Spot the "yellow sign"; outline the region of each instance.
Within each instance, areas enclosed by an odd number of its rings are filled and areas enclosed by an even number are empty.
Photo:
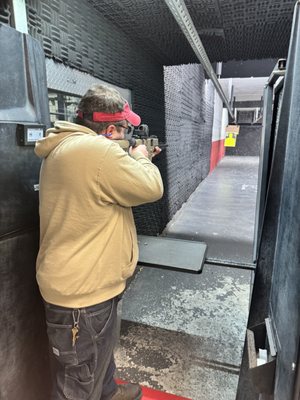
[[[236,145],[236,135],[237,134],[229,133],[227,137],[226,135],[225,142],[225,147],[235,147]]]

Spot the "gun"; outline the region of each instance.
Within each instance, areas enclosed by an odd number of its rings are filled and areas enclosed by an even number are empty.
[[[130,147],[136,147],[142,144],[146,146],[148,153],[148,157],[151,161],[156,146],[164,150],[168,145],[159,143],[157,136],[149,135],[149,128],[147,124],[143,124],[138,127],[134,129],[132,136],[127,139],[121,140],[112,140],[119,144],[124,151],[128,151]]]

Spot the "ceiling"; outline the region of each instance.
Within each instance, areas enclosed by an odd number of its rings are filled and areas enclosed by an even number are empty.
[[[269,78],[266,77],[253,77],[249,78],[240,78],[220,79],[220,83],[228,98],[229,94],[226,92],[228,87],[233,87],[233,91],[234,99],[237,102],[261,101],[263,95],[263,91]]]
[[[281,58],[287,56],[288,46],[295,0],[185,0],[186,5],[205,48],[211,62],[234,60],[247,60],[271,58]],[[88,0],[100,13],[117,25],[129,36],[159,61],[166,65],[170,65],[197,62],[196,57],[164,1],[165,0]]]

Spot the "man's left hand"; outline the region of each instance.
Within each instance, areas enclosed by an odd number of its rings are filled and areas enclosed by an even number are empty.
[[[155,146],[152,157],[154,157],[159,154],[160,154],[161,150],[162,151],[160,147],[156,146]]]

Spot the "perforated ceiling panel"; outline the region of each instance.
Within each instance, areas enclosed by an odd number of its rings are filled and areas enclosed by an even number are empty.
[[[293,11],[295,0],[185,0],[185,2],[211,62],[219,61],[273,58],[285,57],[287,54]],[[158,60],[166,65],[197,62],[193,53],[188,43],[163,0],[89,0],[106,18],[118,25],[137,42],[142,43],[144,48]]]

